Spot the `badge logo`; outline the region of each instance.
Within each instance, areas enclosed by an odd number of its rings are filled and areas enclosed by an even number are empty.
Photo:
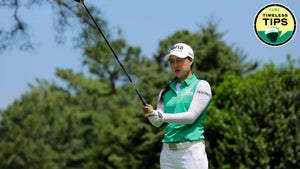
[[[257,36],[259,40],[263,42],[265,44],[271,46],[277,46],[275,47],[281,46],[285,44],[291,40],[294,35],[296,31],[296,19],[292,11],[285,6],[281,4],[270,4],[265,6],[256,14],[256,16],[254,22],[254,29]]]

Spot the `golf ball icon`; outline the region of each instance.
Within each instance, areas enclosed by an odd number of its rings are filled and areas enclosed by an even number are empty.
[[[276,42],[279,35],[279,29],[274,27],[270,27],[272,28],[268,28],[265,32],[265,34],[271,42],[274,42],[272,43]]]

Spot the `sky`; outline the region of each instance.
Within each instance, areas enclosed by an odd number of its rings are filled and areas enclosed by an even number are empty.
[[[272,62],[277,65],[286,62],[286,55],[290,53],[293,59],[300,58],[300,52],[299,48],[300,40],[300,33],[298,29],[298,23],[300,16],[300,1],[296,0],[287,0],[283,1],[259,0],[245,1],[235,0],[223,1],[213,0],[209,1],[189,0],[184,1],[158,0],[147,1],[133,0],[128,1],[106,0],[85,0],[85,6],[94,5],[101,10],[103,19],[109,23],[110,33],[116,32],[117,28],[121,28],[123,36],[130,45],[140,47],[144,55],[149,57],[158,51],[159,41],[164,39],[176,32],[185,29],[191,32],[196,32],[200,30],[200,26],[206,26],[209,18],[213,18],[218,24],[218,32],[225,33],[222,39],[227,45],[237,47],[244,51],[250,61],[258,61],[263,64]],[[48,6],[44,6],[27,9],[23,9],[19,12],[28,24],[30,35],[36,46],[36,51],[32,52],[22,52],[15,47],[0,54],[0,109],[5,109],[23,94],[30,91],[29,84],[36,84],[36,79],[44,79],[50,81],[56,81],[60,80],[55,76],[55,68],[68,68],[72,69],[76,72],[85,71],[81,63],[82,59],[82,50],[74,48],[74,44],[72,37],[76,36],[76,28],[67,32],[65,44],[56,44],[54,39],[53,20],[53,12]],[[284,5],[290,9],[295,15],[297,25],[296,32],[292,39],[285,46],[275,47],[271,47],[264,44],[258,39],[253,29],[255,16],[260,9],[266,5],[273,3],[279,3]],[[0,13],[1,18],[0,23],[0,29],[8,29],[12,21],[11,14],[11,10],[2,10],[1,8]],[[80,5],[70,0],[73,6]]]

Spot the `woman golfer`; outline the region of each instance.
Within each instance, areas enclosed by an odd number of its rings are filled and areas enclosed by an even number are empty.
[[[194,59],[194,54],[192,49],[189,45],[182,43],[178,43],[173,46],[170,51],[165,57],[164,60],[170,62],[171,69],[175,76],[175,79],[171,82],[160,92],[158,102],[157,108],[155,111],[152,105],[148,104],[144,107],[144,111],[145,115],[154,126],[159,127],[164,123],[168,123],[164,134],[162,150],[160,156],[160,165],[161,169],[208,169],[208,162],[205,149],[204,136],[204,123],[206,115],[206,111],[212,96],[210,85],[207,81],[198,79],[192,72],[192,68]]]

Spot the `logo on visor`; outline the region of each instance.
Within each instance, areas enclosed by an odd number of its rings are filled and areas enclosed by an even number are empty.
[[[184,47],[180,45],[176,45],[172,47],[171,50],[173,51],[174,50],[178,50],[182,51]]]

